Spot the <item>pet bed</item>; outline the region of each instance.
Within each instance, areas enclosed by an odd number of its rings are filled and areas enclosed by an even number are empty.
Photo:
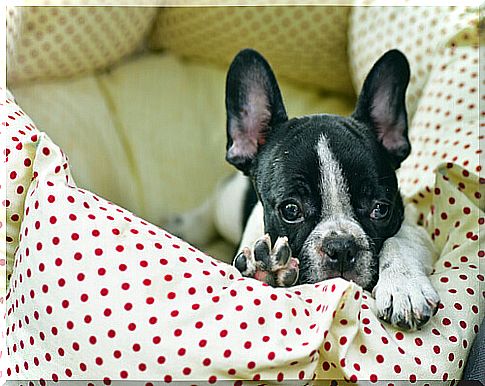
[[[296,8],[235,9],[232,14],[215,9],[132,9],[113,9],[106,19],[97,9],[98,21],[88,18],[89,9],[52,8],[39,8],[23,25],[10,23],[10,55],[24,54],[22,65],[10,66],[10,80],[20,105],[34,117],[40,131],[9,94],[3,102],[2,131],[6,139],[7,184],[3,186],[7,256],[14,269],[6,299],[6,367],[1,377],[16,380],[85,380],[206,381],[254,379],[285,383],[292,380],[330,379],[388,381],[452,380],[460,378],[471,346],[483,317],[483,231],[484,213],[479,140],[478,35],[477,9],[461,7],[356,7],[327,12],[315,6],[302,13]],[[46,76],[74,75],[104,68],[135,49],[154,21],[150,45],[187,57],[230,59],[230,52],[245,42],[238,28],[245,19],[256,25],[250,38],[263,52],[272,50],[270,59],[287,79],[309,76],[303,84],[312,84],[348,95],[352,88],[345,80],[352,76],[357,90],[376,57],[389,48],[399,48],[408,55],[413,72],[407,98],[413,151],[400,170],[400,182],[407,204],[416,208],[418,220],[431,235],[439,255],[431,279],[443,302],[436,316],[420,331],[403,332],[376,319],[373,298],[356,285],[340,279],[285,289],[276,289],[243,277],[232,267],[213,258],[89,190],[102,192],[147,218],[159,212],[155,209],[170,207],[168,191],[163,193],[164,202],[141,206],[145,184],[173,183],[153,178],[147,166],[131,170],[132,164],[97,164],[93,159],[112,160],[136,143],[133,160],[144,166],[159,162],[143,145],[152,139],[148,131],[120,130],[119,122],[141,130],[129,108],[145,98],[135,88],[123,89],[136,72],[154,75],[158,60],[153,53],[119,66],[109,74],[66,80],[68,87],[46,80]],[[223,128],[223,101],[216,103],[223,86],[223,69],[185,77],[187,94],[171,86],[170,113],[163,117],[167,126],[175,125],[189,113],[176,97],[186,102],[190,91],[213,97],[206,121]],[[80,47],[75,39],[76,28],[91,29],[81,40],[110,46],[96,27],[117,31],[127,19],[132,32],[118,51],[107,48],[109,55],[100,56],[93,43],[91,56],[75,49],[56,59],[56,44],[43,29],[54,28],[69,47]],[[298,56],[297,50],[314,35],[312,27],[338,24],[328,42],[339,63],[347,58],[351,66],[332,73],[335,62],[326,60],[327,52],[313,44],[298,74],[285,62]],[[106,158],[83,159],[84,152],[72,140],[78,138]],[[281,28],[278,17],[297,20],[303,35]],[[295,100],[310,99],[300,110],[318,106],[321,100],[302,90]],[[273,41],[259,38],[276,34],[280,42],[291,41],[288,49],[278,52]],[[70,163],[61,148],[72,154],[80,186],[72,179]],[[91,140],[97,133],[111,146],[109,154]],[[195,28],[205,14],[222,22],[205,24],[205,28]],[[180,60],[168,59],[169,70],[184,68]],[[51,48],[32,54],[32,41]],[[82,121],[91,112],[99,111],[96,122]],[[77,74],[58,72],[63,63]],[[230,38],[218,40],[227,30],[231,29]],[[189,184],[179,191],[194,194]],[[209,89],[202,79],[212,80]],[[194,75],[203,72],[193,66]]]

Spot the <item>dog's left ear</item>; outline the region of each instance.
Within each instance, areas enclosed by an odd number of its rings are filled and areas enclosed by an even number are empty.
[[[375,131],[377,138],[387,151],[396,169],[400,166],[401,162],[409,155],[411,148],[408,136],[407,114],[405,102],[405,95],[410,76],[409,64],[404,54],[397,50],[390,50],[377,61],[366,78],[354,112],[352,116],[356,119],[370,125]]]

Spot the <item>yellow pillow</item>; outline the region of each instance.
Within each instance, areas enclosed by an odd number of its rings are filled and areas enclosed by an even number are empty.
[[[70,76],[107,67],[135,50],[139,45],[151,26],[157,11],[155,8],[142,7],[11,7],[7,13],[7,29],[8,79],[10,84],[36,79]]]
[[[163,9],[158,18],[151,39],[151,47],[157,49],[168,49],[182,56],[218,63],[226,67],[239,50],[250,47],[261,51],[272,65],[278,77],[283,77],[307,85],[330,91],[353,94],[353,90],[348,68],[347,49],[347,35],[349,7],[321,6],[249,6],[247,7],[211,7],[169,8]]]

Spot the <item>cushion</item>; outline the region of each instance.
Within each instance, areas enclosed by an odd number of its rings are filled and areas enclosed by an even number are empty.
[[[349,43],[352,72],[356,87],[360,87],[369,68],[385,50],[397,47],[407,55],[411,68],[411,78],[407,93],[407,102],[409,121],[409,136],[412,146],[411,154],[403,163],[399,173],[401,192],[411,200],[433,188],[435,176],[433,172],[440,163],[452,162],[478,174],[481,169],[479,157],[480,151],[479,117],[479,80],[478,9],[473,7],[355,7],[352,12],[349,36]]]
[[[374,300],[357,285],[339,278],[320,283],[289,288],[273,288],[252,279],[242,278],[237,270],[202,253],[181,240],[116,205],[74,184],[66,155],[46,135],[25,124],[12,115],[7,118],[3,129],[15,144],[8,142],[7,172],[23,175],[26,170],[16,169],[34,147],[30,180],[21,197],[6,191],[11,202],[24,199],[19,241],[15,255],[15,267],[7,297],[7,344],[10,363],[6,373],[10,379],[61,379],[202,380],[213,383],[220,379],[289,380],[309,379],[384,380],[450,380],[460,378],[466,356],[483,314],[483,297],[479,286],[485,279],[478,267],[485,253],[479,247],[478,224],[483,224],[484,214],[478,205],[478,177],[453,164],[439,166],[431,201],[433,206],[426,223],[440,253],[432,279],[442,301],[438,314],[420,331],[405,333],[381,322],[374,316]],[[19,108],[12,108],[28,119]]]
[[[244,7],[172,7],[163,9],[160,13],[150,39],[152,47],[158,49],[168,49],[186,57],[217,63],[226,68],[239,50],[250,47],[261,51],[272,65],[278,77],[283,77],[307,86],[350,95],[354,94],[347,64],[347,35],[349,7],[325,6],[307,6],[303,7],[285,6],[246,6]]]
[[[369,69],[372,65],[385,51],[395,48],[399,49],[407,55],[411,68],[411,78],[407,94],[407,101],[408,113],[412,119],[419,100],[423,94],[423,88],[432,69],[436,67],[436,54],[440,53],[443,48],[450,46],[457,37],[465,38],[466,43],[477,43],[478,8],[459,6],[454,7],[436,6],[431,7],[409,6],[379,6],[380,2],[374,0],[365,2],[365,6],[352,8],[349,30],[349,56],[352,76],[356,90],[360,90]]]
[[[42,78],[66,77],[104,68],[115,63],[123,57],[135,51],[150,28],[157,11],[154,7],[44,7],[34,6],[32,7],[10,7],[7,13],[7,28],[8,76],[10,84]]]
[[[479,51],[478,46],[461,46],[445,50],[442,55],[435,58],[435,67],[430,74],[427,84],[423,88],[423,95],[417,104],[417,110],[411,123],[409,135],[412,145],[411,155],[403,163],[399,173],[401,191],[408,197],[415,197],[425,191],[433,188],[434,178],[433,172],[438,165],[445,162],[451,162],[464,168],[478,175],[481,171],[480,155],[483,147],[483,135],[480,131],[479,122],[480,98],[485,98],[485,91],[481,90],[478,77],[479,69]]]
[[[6,176],[5,192],[3,195],[2,207],[5,211],[6,227],[2,227],[5,232],[6,241],[5,245],[7,262],[6,266],[8,279],[11,275],[14,263],[14,256],[19,244],[20,227],[22,222],[24,210],[24,204],[27,192],[32,176],[32,166],[36,151],[36,143],[38,139],[38,132],[30,119],[16,103],[10,92],[0,89],[5,98],[2,102],[2,107],[4,114],[2,118],[2,132],[6,134],[7,132],[13,135],[5,135],[5,150],[4,150],[7,173]],[[17,153],[12,156],[10,155],[12,151]]]

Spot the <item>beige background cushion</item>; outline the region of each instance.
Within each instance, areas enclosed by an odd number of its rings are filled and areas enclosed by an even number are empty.
[[[300,7],[250,7],[165,8],[159,15],[151,40],[151,47],[168,49],[189,58],[197,58],[227,66],[239,50],[248,47],[257,49],[269,60],[278,75],[309,86],[343,93],[352,94],[353,90],[348,70],[348,62],[346,48],[349,7],[316,6]]]
[[[133,52],[139,45],[152,25],[157,9],[148,7],[16,7],[7,13],[7,27],[9,34],[7,41],[8,59],[8,78],[10,84],[34,79],[70,76],[89,71],[102,69],[116,62],[121,58]]]

